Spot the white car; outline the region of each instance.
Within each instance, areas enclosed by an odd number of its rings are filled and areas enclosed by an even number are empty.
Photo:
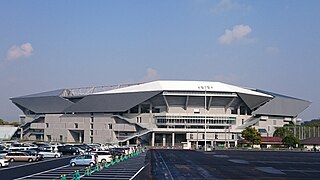
[[[9,149],[9,150],[14,151],[28,150],[33,148],[37,148],[37,146],[32,144],[24,144],[19,143],[15,144],[12,144],[10,148]]]
[[[48,158],[49,157],[53,158],[57,158],[61,157],[61,153],[57,152],[53,152],[49,150],[44,150],[42,151],[41,151],[37,154],[41,154],[44,156],[42,157]]]
[[[0,161],[0,167],[4,167],[9,165],[9,160],[7,159],[1,158]]]
[[[111,162],[113,158],[112,157],[111,153],[108,151],[95,151],[90,153],[98,155],[97,156],[97,162],[102,162],[100,163],[107,162]]]

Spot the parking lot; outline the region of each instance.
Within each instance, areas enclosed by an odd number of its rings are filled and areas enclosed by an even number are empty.
[[[240,151],[222,150],[210,152],[201,152],[185,150],[151,150],[151,157],[150,162],[152,166],[151,171],[152,179],[173,179],[177,180],[192,179],[272,179],[318,179],[320,176],[320,153],[308,152],[287,152],[251,151]]]
[[[137,156],[129,158],[126,160],[121,161],[107,168],[104,168],[99,171],[93,173],[89,176],[84,176],[86,167],[84,166],[80,166],[72,167],[67,164],[67,165],[56,168],[50,170],[37,173],[23,177],[17,179],[34,179],[32,180],[39,179],[60,179],[62,175],[66,175],[66,179],[72,179],[76,171],[78,171],[80,175],[81,179],[127,179],[127,180],[133,177],[144,165],[145,153],[144,153]],[[90,169],[93,171],[94,167]]]
[[[93,173],[89,176],[84,176],[85,172],[86,166],[79,166],[71,167],[69,164],[70,159],[76,156],[66,156],[58,159],[52,158],[47,159],[43,161],[29,163],[25,162],[12,162],[9,167],[0,169],[0,174],[1,180],[12,179],[18,180],[23,179],[61,179],[61,175],[66,175],[66,179],[72,179],[76,171],[78,171],[81,179],[129,179],[134,178],[137,173],[144,166],[146,153],[142,153],[138,155],[131,157],[127,159],[120,160],[107,168],[103,168],[99,171]],[[91,167],[92,172],[96,167]]]
[[[79,166],[71,167],[69,164],[70,159],[76,156],[64,156],[61,158],[49,158],[42,161],[29,163],[17,162],[12,162],[9,167],[0,169],[0,174],[1,180],[12,179],[20,180],[21,179],[61,179],[61,175],[66,175],[66,179],[72,179],[78,170],[81,179],[117,179],[121,180],[138,179],[169,179],[181,180],[188,179],[268,179],[272,178],[279,179],[318,179],[320,176],[320,153],[316,152],[300,152],[258,151],[252,151],[218,150],[210,152],[205,152],[189,150],[182,150],[161,149],[157,150],[149,150],[148,153],[144,153],[122,160],[107,167],[103,167],[101,170],[94,172],[95,167],[91,167],[93,174],[84,176],[85,172],[86,166]]]

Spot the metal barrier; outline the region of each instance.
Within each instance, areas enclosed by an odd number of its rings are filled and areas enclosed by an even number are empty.
[[[95,167],[94,167],[92,171],[90,166],[86,167],[83,175],[80,174],[79,170],[75,170],[73,174],[72,175],[72,180],[80,180],[81,178],[82,177],[87,176],[91,176],[94,172],[98,172],[104,169],[106,169],[110,167],[111,166],[115,165],[115,164],[126,160],[130,158],[138,155],[145,152],[146,150],[146,148],[138,148],[137,151],[132,153],[128,155],[121,155],[121,156],[111,160],[109,164],[108,162],[97,163]],[[66,176],[64,173],[62,176],[61,174],[60,180],[67,180]]]

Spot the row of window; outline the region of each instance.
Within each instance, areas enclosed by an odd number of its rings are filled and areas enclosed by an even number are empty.
[[[191,125],[187,126],[179,125],[172,126],[168,125],[170,126],[164,125],[159,125],[156,127],[160,128],[164,128],[168,129],[166,128],[173,129],[203,129],[206,127],[203,125],[193,125],[189,126]],[[226,129],[229,127],[223,126],[213,126],[207,125],[207,127],[206,125],[207,129]]]
[[[196,139],[198,138],[193,136],[195,135],[192,134],[190,134],[190,139]],[[219,139],[217,134],[215,134],[215,138],[213,139]],[[233,133],[231,139],[235,139],[235,135]],[[205,135],[203,133],[202,135],[202,139],[205,139]]]
[[[205,122],[205,120],[197,119],[192,120],[188,119],[190,120],[172,119],[157,119],[157,123],[160,124],[204,124]],[[206,120],[206,123],[209,124],[235,124],[236,121],[234,120]]]

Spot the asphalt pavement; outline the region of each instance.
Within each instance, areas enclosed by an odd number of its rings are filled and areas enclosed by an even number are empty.
[[[3,168],[0,169],[0,179],[3,180],[10,180],[19,178],[46,171],[69,164],[70,159],[74,156],[65,156],[67,157],[57,158],[58,159],[53,158],[47,159],[43,161],[33,162],[32,163],[26,162],[14,162],[9,164],[9,167]]]
[[[152,175],[149,179],[164,180],[207,179],[319,179],[320,175],[320,153],[308,152],[290,152],[256,151],[244,151],[222,150],[210,152],[203,152],[188,150],[176,150],[160,149],[158,150],[151,150],[150,160],[151,166],[150,170]]]

